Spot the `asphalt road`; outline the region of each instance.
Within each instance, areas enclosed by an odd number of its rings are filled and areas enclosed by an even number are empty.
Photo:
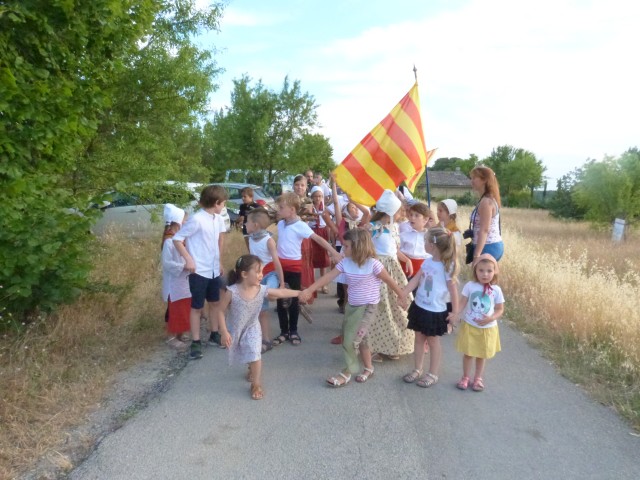
[[[338,372],[342,365],[341,347],[329,344],[329,339],[339,332],[340,319],[333,295],[321,295],[313,307],[314,323],[310,325],[300,318],[301,346],[281,345],[263,356],[264,401],[250,400],[249,385],[244,379],[245,368],[227,366],[227,351],[212,347],[205,349],[204,359],[190,362],[167,390],[119,430],[107,436],[88,459],[70,474],[71,479],[263,479],[326,478],[393,479],[640,479],[640,438],[611,410],[591,400],[581,389],[563,378],[504,321],[500,325],[503,351],[487,364],[484,393],[456,390],[455,384],[461,375],[461,359],[453,347],[453,337],[443,337],[444,360],[439,383],[428,390],[403,382],[401,376],[412,369],[412,356],[377,364],[375,374],[366,384],[352,383],[338,390],[325,386],[325,377]],[[277,333],[277,318],[272,312],[272,332]]]

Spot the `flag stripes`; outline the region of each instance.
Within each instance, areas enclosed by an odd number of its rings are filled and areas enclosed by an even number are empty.
[[[415,175],[428,161],[424,141],[420,112],[417,82],[411,89],[383,120],[370,131],[335,170],[338,183],[353,201],[366,205],[373,205],[385,189],[394,190],[402,181]]]

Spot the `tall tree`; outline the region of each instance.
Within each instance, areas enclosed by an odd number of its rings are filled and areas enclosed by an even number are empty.
[[[586,210],[586,218],[597,223],[611,223],[615,218],[634,219],[640,217],[640,153],[637,148],[631,148],[619,158],[606,157],[601,161],[590,160],[583,167],[583,173],[575,188],[573,197],[577,205]]]
[[[544,180],[543,174],[546,169],[542,163],[532,152],[522,149],[517,149],[509,145],[504,145],[494,149],[489,157],[485,158],[483,162],[488,166],[493,169],[499,181],[502,195],[506,204],[511,205],[516,205],[520,194],[525,190],[529,190],[529,203],[532,201],[534,189],[542,185]]]
[[[191,83],[174,79],[181,67],[189,64],[186,52],[166,47],[187,40],[193,23],[202,24],[203,17],[195,13],[195,2],[188,0],[94,0],[90,2],[75,0],[8,0],[0,3],[0,191],[3,195],[0,210],[3,225],[0,246],[0,309],[18,315],[39,308],[50,308],[73,297],[85,283],[90,265],[88,242],[91,214],[87,187],[111,175],[111,167],[122,173],[126,162],[140,157],[138,148],[130,158],[123,147],[133,146],[155,128],[151,125],[153,116],[171,111],[154,110],[163,93],[165,102],[181,103],[199,88]],[[172,129],[167,133],[171,141],[182,146],[171,150],[174,160],[185,150],[192,137],[194,125],[187,114],[177,117],[185,129]],[[162,87],[149,84],[154,68],[153,58],[163,58],[165,67],[172,65],[171,78],[161,77]],[[154,88],[153,95],[145,95],[138,83]],[[161,56],[158,38],[170,38],[164,42],[165,56]],[[196,63],[207,60],[192,51]],[[201,13],[212,21],[216,13]],[[165,88],[167,83],[183,88]],[[144,53],[154,50],[155,56]]]
[[[241,168],[263,173],[271,181],[274,175],[284,172],[295,171],[302,165],[306,165],[300,158],[300,151],[310,154],[318,161],[324,156],[325,161],[330,162],[331,151],[327,147],[329,142],[321,140],[322,135],[313,135],[312,131],[317,125],[317,117],[315,100],[310,94],[302,91],[299,81],[290,82],[286,77],[281,91],[277,93],[268,89],[259,80],[253,87],[249,76],[244,76],[238,80],[234,80],[234,89],[231,96],[231,106],[216,113],[210,125],[205,128],[205,141],[209,148],[206,157],[207,164],[215,171],[223,166],[230,168]]]

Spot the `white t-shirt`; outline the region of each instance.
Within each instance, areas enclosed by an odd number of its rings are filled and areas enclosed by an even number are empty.
[[[381,280],[377,277],[382,271],[384,267],[380,261],[370,257],[362,266],[358,266],[351,258],[345,257],[336,265],[336,269],[343,274],[342,283],[349,285],[348,292],[348,303],[353,306],[359,306],[373,304],[378,304],[380,300],[380,286]]]
[[[400,232],[400,251],[409,257],[415,259],[425,259],[430,257],[431,255],[426,252],[425,247],[425,235],[426,231],[420,233],[412,228],[408,231]]]
[[[444,263],[435,261],[431,258],[427,258],[422,264],[420,271],[420,282],[416,292],[415,303],[425,310],[437,313],[447,311],[446,305],[449,294],[447,282],[451,280],[451,274],[445,271]]]
[[[226,229],[222,215],[209,214],[204,209],[200,209],[194,214],[189,217],[187,221],[174,236],[173,240],[181,241],[186,240],[186,246],[187,250],[193,259],[196,267],[195,273],[203,277],[210,278],[214,278],[220,276],[220,264],[219,239],[220,233],[224,233]]]
[[[462,295],[468,299],[463,315],[464,320],[471,325],[478,328],[489,328],[497,325],[497,321],[490,322],[488,325],[480,326],[475,322],[482,319],[484,315],[493,315],[496,304],[504,303],[504,299],[502,291],[500,287],[496,285],[491,285],[491,291],[487,293],[484,292],[484,286],[478,282],[470,281],[463,286]]]
[[[397,223],[398,227],[398,232],[401,234],[408,232],[413,230],[409,221],[405,220]]]
[[[278,234],[277,245],[277,252],[279,257],[284,259],[297,260],[301,260],[301,246],[302,240],[311,237],[314,232],[304,221],[297,221],[287,226],[284,220],[280,220],[277,225]]]

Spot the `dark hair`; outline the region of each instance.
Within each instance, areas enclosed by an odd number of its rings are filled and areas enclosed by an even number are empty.
[[[408,211],[417,213],[428,219],[430,218],[435,220],[436,218],[433,212],[426,203],[420,202],[416,202],[409,206]]]
[[[233,269],[228,273],[228,286],[233,285],[237,283],[241,280],[241,272],[247,272],[253,268],[255,264],[261,264],[260,258],[255,255],[248,254],[242,256],[238,258]]]
[[[245,187],[240,190],[240,194],[242,195],[246,195],[252,198],[254,197],[254,192],[253,188],[249,187]]]
[[[210,208],[218,204],[227,200],[228,196],[226,189],[221,186],[217,185],[207,185],[202,191],[200,197],[200,205],[204,208]]]

